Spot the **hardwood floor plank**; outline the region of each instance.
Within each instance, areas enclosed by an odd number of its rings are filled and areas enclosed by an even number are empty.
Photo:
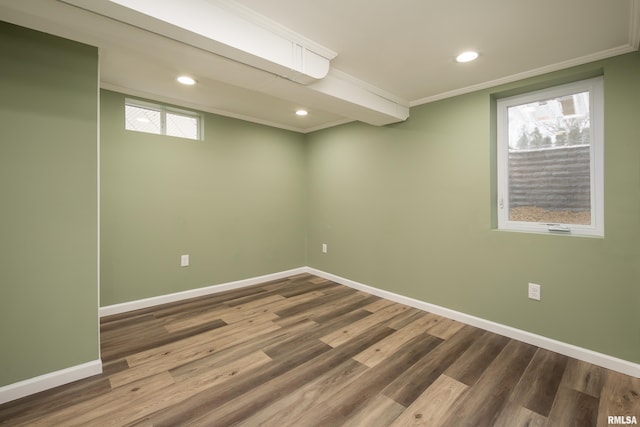
[[[151,394],[160,389],[170,386],[174,383],[173,379],[167,371],[162,373],[131,383],[129,387],[117,389],[93,399],[56,411],[47,414],[37,419],[29,421],[28,425],[37,427],[40,426],[83,426],[90,425],[95,418],[118,411],[121,408],[129,407],[128,404],[145,395]]]
[[[452,406],[450,416],[442,425],[454,427],[469,426],[475,427],[484,426],[493,426],[503,408],[507,405],[509,397],[533,357],[536,347],[517,341],[511,340],[500,353],[474,385],[470,387],[467,393]]]
[[[103,427],[122,426],[146,420],[149,415],[164,408],[181,402],[193,396],[199,392],[235,379],[239,375],[252,371],[268,363],[272,360],[262,352],[258,351],[241,358],[227,361],[216,366],[212,366],[206,372],[194,377],[190,377],[188,381],[183,378],[176,378],[175,384],[164,389],[160,388],[153,393],[138,397],[130,402],[127,406],[112,413],[104,414],[91,420],[91,424]]]
[[[322,324],[332,320],[334,318],[355,311],[362,311],[371,314],[363,308],[373,302],[379,299],[379,297],[358,292],[354,294],[354,295],[334,304],[327,305],[323,307],[325,309],[316,311],[311,317],[314,321]]]
[[[427,354],[440,344],[440,340],[424,332],[398,348],[394,356],[389,358],[387,363],[380,364],[370,369],[360,376],[358,380],[345,387],[330,400],[323,402],[304,414],[298,421],[297,425],[316,426],[324,426],[343,425],[366,404],[368,400],[382,392],[385,387]]]
[[[368,329],[376,325],[384,322],[408,310],[410,307],[399,304],[391,304],[358,321],[331,333],[321,338],[322,341],[334,347],[336,347],[346,342]]]
[[[552,408],[549,415],[547,425],[551,426],[584,427],[606,426],[610,424],[604,418],[604,422],[598,421],[598,399],[581,392],[565,387],[560,387],[558,391]]]
[[[512,401],[525,407],[546,417],[548,416],[562,378],[568,358],[565,356],[543,349],[538,349],[515,389],[511,399]]]
[[[329,282],[329,280],[325,278],[320,277],[307,274],[305,278],[305,280],[309,280],[312,284],[313,283],[317,284],[325,282]]]
[[[603,426],[607,422],[608,416],[625,416],[636,417],[637,422],[640,423],[640,378],[635,378],[612,371],[607,369],[600,398],[598,412],[598,424]]]
[[[451,319],[442,318],[442,320],[429,329],[429,333],[432,335],[446,340],[455,334],[466,325],[462,323]]]
[[[510,339],[488,332],[484,332],[470,346],[444,373],[450,377],[469,386],[473,385],[508,343]]]
[[[404,412],[406,408],[398,403],[382,394],[378,394],[371,399],[352,416],[347,420],[346,425],[356,426],[377,427],[388,427],[398,416]]]
[[[167,343],[148,350],[142,351],[127,357],[127,361],[131,367],[165,358],[171,354],[188,352],[202,347],[206,347],[208,351],[215,348],[216,343],[234,342],[240,339],[244,336],[280,328],[280,326],[270,321],[271,315],[263,317],[252,317],[243,322],[239,322],[197,335]]]
[[[227,307],[223,306],[215,310],[210,310],[188,317],[177,320],[167,321],[163,327],[170,333],[177,332],[197,326],[206,323],[218,320],[222,320],[226,323],[230,323],[225,320],[225,317],[236,318],[234,315],[241,312],[247,317],[258,316],[266,316],[260,307],[274,301],[280,301],[285,298],[278,295],[271,295],[271,296],[254,300],[247,302],[242,305],[231,307]],[[274,313],[268,312],[269,320],[275,320],[278,316]]]
[[[297,281],[294,281],[291,285],[286,287],[279,291],[279,294],[288,298],[296,296],[305,293],[316,291],[323,291],[330,294],[332,290],[337,290],[339,291],[344,289],[343,287],[333,282],[324,280],[313,283],[307,279],[301,279]]]
[[[419,319],[426,315],[424,311],[414,308],[410,308],[402,313],[396,316],[388,322],[387,321],[387,326],[395,330],[399,330]]]
[[[4,426],[11,425],[29,424],[31,420],[44,417],[48,414],[78,405],[85,402],[89,402],[109,392],[110,388],[109,382],[107,378],[100,376],[95,376],[38,393],[0,406],[0,425]]]
[[[262,309],[272,311],[270,312],[275,312],[283,310],[297,306],[297,305],[305,302],[322,298],[327,294],[322,291],[317,291],[307,292],[299,294],[294,296],[283,298],[281,300],[270,303],[262,307]],[[238,314],[243,314],[244,312],[242,309]]]
[[[413,402],[419,396],[482,334],[481,330],[471,326],[465,326],[450,338],[444,341],[440,338],[432,337],[440,343],[432,352],[402,373],[386,387],[384,394],[406,407],[410,406]]]
[[[368,348],[354,357],[354,359],[369,367],[373,367],[380,363],[396,352],[398,347],[409,341],[415,337],[421,334],[426,330],[437,320],[438,316],[430,313],[422,313],[421,317],[415,320],[410,324],[399,330],[383,340]]]
[[[191,424],[197,419],[205,416],[210,412],[227,406],[232,399],[240,398],[258,387],[262,384],[280,376],[311,359],[312,359],[332,348],[319,341],[315,341],[302,348],[297,349],[291,354],[291,358],[285,361],[274,361],[265,365],[261,369],[241,375],[237,375],[233,381],[229,381],[200,392],[179,403],[166,408],[153,414],[149,417],[155,426],[165,426],[170,427],[182,424]],[[224,425],[224,423],[216,421],[217,425]]]
[[[272,344],[265,347],[265,352],[275,359],[285,358],[298,347],[311,340],[318,340],[328,332],[345,327],[347,325],[357,322],[366,317],[372,314],[364,310],[360,310],[345,314],[330,321],[320,324],[315,328],[307,333],[286,338],[277,343]],[[315,324],[315,320],[308,320],[314,322]]]
[[[122,358],[127,357],[133,354],[184,339],[197,335],[201,333],[211,331],[226,326],[226,323],[220,320],[216,320],[208,323],[199,325],[173,333],[167,333],[165,329],[156,324],[150,331],[144,330],[138,334],[128,335],[124,336],[117,340],[104,340],[104,349],[101,353],[103,362],[110,362]]]
[[[314,407],[329,399],[340,390],[353,381],[366,371],[366,367],[350,358],[342,363],[301,387],[294,392],[288,394],[248,417],[238,424],[238,427],[269,426],[278,427],[282,426],[295,425],[294,421],[302,417]]]
[[[157,318],[154,314],[154,312],[149,310],[144,313],[127,316],[119,315],[116,319],[106,320],[110,318],[101,318],[100,327],[101,339],[107,341],[110,337],[109,331],[110,332],[115,330],[117,332],[112,336],[116,338],[127,332],[126,331],[130,328],[134,328],[138,329],[149,323],[153,323],[157,322]]]
[[[363,348],[380,339],[390,334],[392,330],[383,326],[379,325],[339,348],[331,348],[302,363],[289,359],[297,365],[269,381],[257,385],[240,396],[211,411],[206,412],[197,418],[188,420],[192,426],[231,425],[252,416],[256,412],[272,403],[293,390],[316,378],[325,372],[339,365],[349,359]],[[319,340],[312,344],[322,343]]]
[[[509,402],[502,411],[492,427],[543,427],[547,426],[547,417],[543,416],[520,405],[513,402]],[[558,424],[558,427],[562,427],[566,424]],[[549,424],[549,426],[553,427],[555,424]]]
[[[178,383],[182,377],[189,378],[196,377],[200,375],[206,375],[208,370],[217,365],[238,359],[249,353],[260,351],[267,353],[267,349],[271,346],[293,337],[300,335],[307,335],[304,333],[318,326],[314,322],[308,320],[283,328],[273,330],[248,339],[238,340],[230,345],[191,361],[181,361],[169,369]],[[303,346],[297,346],[297,350]],[[269,353],[270,359],[274,359]]]
[[[443,374],[434,381],[390,426],[394,427],[417,426],[434,426],[441,425],[449,414],[451,406],[466,392],[469,387],[458,381]]]
[[[187,313],[198,311],[200,309],[211,310],[223,305],[228,307],[228,303],[242,298],[248,296],[255,298],[261,298],[266,291],[259,285],[243,288],[203,296],[161,305],[157,307],[153,307],[143,310],[152,310],[156,318],[161,319],[176,315],[183,315]]]
[[[312,319],[318,323],[323,323],[330,321],[343,315],[351,313],[361,308],[364,300],[368,300],[369,295],[359,292],[346,293],[340,298],[330,300],[323,304],[315,304],[311,307],[304,309],[296,309],[293,307],[288,307],[287,309],[278,311],[280,318],[275,322],[280,325],[286,325],[290,323],[295,323],[303,319]],[[350,309],[342,310],[336,308],[345,306],[348,305]],[[283,316],[283,311],[288,314]],[[366,312],[367,315],[371,313]],[[324,297],[318,299],[324,299]]]
[[[569,359],[563,377],[561,384],[562,385],[587,394],[596,398],[600,398],[600,392],[603,386],[604,378],[606,374],[606,369],[581,361],[574,359]]]
[[[376,301],[362,308],[373,313],[384,309],[397,303],[394,302],[389,300],[385,299],[378,298]]]
[[[332,303],[332,302],[341,300],[345,296],[355,293],[352,289],[347,289],[343,288],[336,292],[331,293],[324,297],[309,301],[302,304],[299,304],[293,307],[275,312],[280,318],[286,318],[291,316],[309,311],[321,306],[325,306]]]
[[[216,355],[228,348],[265,335],[271,332],[280,330],[280,326],[270,323],[261,323],[252,328],[236,329],[231,333],[217,337],[203,334],[195,339],[187,341],[183,340],[170,345],[162,346],[159,351],[149,352],[145,355],[141,354],[129,361],[130,369],[111,375],[109,379],[112,387],[117,388],[128,384],[133,381],[164,371],[172,370],[177,366],[183,366],[211,355]]]

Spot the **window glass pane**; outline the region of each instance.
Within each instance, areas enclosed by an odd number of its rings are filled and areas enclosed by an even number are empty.
[[[168,112],[166,114],[166,135],[192,139],[199,139],[199,118],[195,116],[184,115]]]
[[[508,218],[512,221],[591,225],[591,149],[589,99],[589,91],[514,106],[508,108],[508,183],[509,207]]]
[[[125,111],[126,129],[131,130],[156,134],[160,134],[162,129],[161,122],[161,112],[157,110],[131,105],[125,105]]]

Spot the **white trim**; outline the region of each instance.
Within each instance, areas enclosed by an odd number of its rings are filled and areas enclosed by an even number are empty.
[[[97,222],[96,226],[97,240],[97,258],[96,262],[97,270],[96,284],[97,288],[97,302],[96,300],[98,311],[100,306],[101,280],[101,232],[100,228],[101,224],[101,166],[101,123],[100,119],[101,113],[101,99],[100,76],[101,55],[102,51],[99,47],[97,53],[98,59],[97,70],[97,138],[96,142],[97,180]],[[101,346],[100,323],[99,315],[96,319],[98,355],[101,355]]]
[[[434,95],[415,100],[409,102],[409,107],[414,107],[453,97],[495,87],[502,85],[553,72],[567,69],[572,67],[586,64],[636,51],[639,48],[629,44],[614,48],[566,61],[515,74],[501,78]]]
[[[304,273],[312,274],[358,290],[445,317],[542,348],[599,366],[629,375],[640,379],[640,364],[635,363],[539,335],[426,302],[367,285],[310,267],[302,267],[281,272],[222,284],[119,304],[99,308],[101,317],[130,311],[162,304],[241,288]]]
[[[554,234],[561,229],[567,230],[564,235],[571,236],[604,237],[604,90],[604,83],[603,76],[574,82],[496,100],[497,101],[497,180],[498,198],[497,202],[498,222],[497,230],[549,234]],[[508,113],[510,107],[522,105],[537,101],[550,99],[587,91],[589,92],[589,111],[591,136],[590,151],[590,187],[591,225],[567,224],[552,224],[509,220],[510,209],[509,202],[509,135],[510,127]],[[559,226],[557,230],[551,228],[555,225]],[[572,147],[556,147],[559,149]]]
[[[222,292],[237,289],[287,277],[307,272],[306,267],[298,268],[261,276],[215,285],[153,297],[117,304],[101,307],[99,311],[101,317],[117,314],[183,300]]]
[[[360,283],[316,269],[307,267],[306,272],[335,282],[353,288],[387,299],[461,322],[542,348],[634,377],[640,378],[640,364],[635,363],[559,341],[491,321],[432,304]]]
[[[156,134],[165,136],[174,137],[198,141],[204,141],[204,117],[202,113],[196,111],[186,110],[168,105],[155,103],[127,97],[125,99],[125,129],[131,131]],[[158,133],[151,131],[146,131],[128,127],[130,122],[128,112],[126,107],[131,107],[144,110],[158,112],[160,115],[160,128]],[[168,114],[196,119],[197,123],[196,130],[196,137],[169,134],[167,128],[167,116]]]
[[[99,359],[93,361],[63,369],[15,383],[0,387],[0,404],[8,402],[36,393],[102,373],[102,361]]]

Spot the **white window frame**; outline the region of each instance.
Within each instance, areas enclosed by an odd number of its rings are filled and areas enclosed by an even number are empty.
[[[125,98],[125,106],[130,106],[145,109],[157,111],[160,113],[161,128],[160,133],[155,135],[162,135],[193,140],[203,140],[203,119],[202,115],[196,112],[167,106],[130,98]],[[171,135],[167,134],[166,117],[167,113],[196,118],[197,120],[197,134],[196,138],[190,138],[182,136]],[[131,129],[126,129],[130,131],[147,133],[145,132]]]
[[[598,77],[497,100],[497,194],[498,230],[514,231],[551,234],[566,234],[570,235],[604,237],[604,85],[602,77]],[[565,224],[557,224],[517,221],[509,221],[509,196],[508,165],[509,136],[508,109],[515,106],[577,93],[589,91],[590,113],[590,163],[591,197],[591,225]]]

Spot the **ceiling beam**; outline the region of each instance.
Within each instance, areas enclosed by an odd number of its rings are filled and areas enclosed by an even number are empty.
[[[408,103],[373,86],[331,68],[330,61],[338,55],[329,49],[231,0],[182,0],[178,2],[168,2],[152,0],[58,0],[65,3],[182,43],[280,77],[303,86],[302,91],[328,111],[356,120],[375,125],[384,125],[406,120],[409,115]],[[275,85],[258,91],[287,99],[292,88],[279,93]],[[253,82],[240,83],[236,81],[236,85],[251,87]]]
[[[336,53],[293,32],[231,1],[225,0],[183,0],[176,2],[149,0],[96,0],[89,2],[82,0],[61,0],[61,1],[184,43],[280,76],[302,84],[308,84],[325,77],[329,70],[331,60],[335,57]]]

